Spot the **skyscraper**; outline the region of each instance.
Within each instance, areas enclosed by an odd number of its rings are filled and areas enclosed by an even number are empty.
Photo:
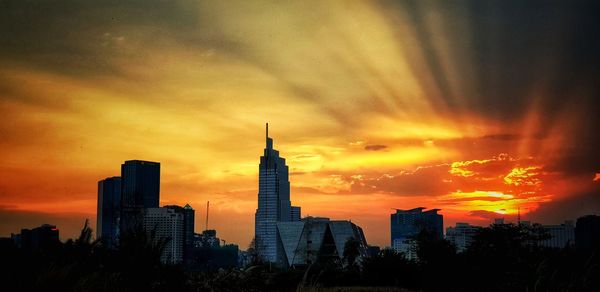
[[[141,223],[143,208],[157,208],[159,204],[160,176],[160,163],[137,160],[131,160],[125,162],[121,167],[122,186],[121,199],[121,207],[120,232],[126,231]]]
[[[273,148],[273,141],[268,135],[268,123],[266,126],[266,147],[264,150],[264,155],[260,157],[259,174],[258,206],[255,216],[255,242],[258,253],[263,260],[271,262],[276,262],[278,253],[284,252],[277,249],[277,222],[282,222],[291,221],[290,185],[288,171],[288,167],[285,162],[285,159],[279,156],[279,152]]]
[[[121,177],[110,177],[98,182],[98,194],[97,217],[97,225],[96,234],[97,238],[102,238],[107,246],[111,247],[116,245],[119,235],[119,223],[121,199]]]

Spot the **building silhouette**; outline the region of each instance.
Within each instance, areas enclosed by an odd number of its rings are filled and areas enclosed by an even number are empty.
[[[255,216],[255,242],[258,255],[264,260],[270,262],[277,262],[277,254],[283,252],[277,245],[277,222],[286,222],[292,220],[292,208],[290,198],[290,186],[288,170],[285,159],[279,156],[279,152],[273,148],[273,141],[268,135],[268,123],[266,126],[266,146],[264,150],[264,155],[260,157],[259,176],[258,206]],[[299,207],[295,215],[295,219],[299,219]]]
[[[183,207],[175,205],[169,205],[162,207],[174,210],[175,212],[183,215],[183,228],[181,241],[183,252],[183,259],[187,261],[190,257],[192,248],[194,247],[194,232],[195,228],[194,224],[195,220],[195,211],[188,203]]]
[[[396,213],[390,215],[391,224],[391,242],[392,248],[399,252],[403,252],[408,259],[416,259],[416,254],[414,238],[422,232],[426,232],[435,239],[443,239],[443,216],[436,213],[441,209],[434,209],[423,211],[425,207],[413,208],[415,209],[404,210],[396,209]]]
[[[301,221],[289,222],[277,222],[278,236],[278,245],[282,247],[283,252],[279,254],[278,265],[283,267],[304,266],[319,262],[323,263],[328,262],[338,262],[343,260],[343,253],[346,242],[350,239],[356,240],[359,244],[359,256],[366,256],[368,246],[362,228],[347,220],[330,220],[329,218],[317,217],[305,217]]]
[[[462,252],[466,250],[469,246],[473,240],[473,238],[478,231],[482,227],[470,225],[469,223],[456,223],[455,227],[448,227],[446,230],[446,239],[455,245],[458,252]]]
[[[217,237],[217,231],[212,229],[208,229],[210,230],[205,230],[200,233],[195,233],[194,236],[193,246],[196,248],[209,247],[220,247],[221,243],[221,239]]]
[[[588,250],[599,249],[600,245],[600,216],[594,215],[589,215],[578,218],[576,222],[575,233],[575,244],[577,249],[584,250]]]
[[[96,238],[102,238],[104,244],[110,247],[114,247],[118,243],[119,233],[119,223],[121,199],[121,177],[110,177],[98,182],[98,196]]]
[[[493,220],[493,224],[496,225],[504,225],[505,223],[505,222],[504,218],[496,218]]]
[[[301,207],[297,206],[292,206],[291,209],[291,214],[290,212],[291,217],[291,221],[300,221],[301,219]]]
[[[572,221],[566,221],[562,224],[558,225],[542,225],[542,227],[550,236],[550,238],[541,241],[540,245],[547,247],[556,248],[562,248],[574,245],[575,241],[575,227]]]
[[[166,240],[167,243],[161,255],[161,261],[165,263],[175,264],[182,263],[184,258],[185,224],[184,213],[180,212],[174,208],[164,208],[145,208],[143,211],[143,227],[147,234],[154,234],[153,240],[160,241]]]
[[[46,249],[58,246],[60,242],[59,237],[59,229],[54,225],[44,224],[40,226],[32,229],[21,229],[20,234],[12,234],[11,237],[17,247],[21,248],[25,250],[34,251]]]
[[[160,163],[140,160],[128,160],[121,165],[121,177],[113,177],[102,180],[98,184],[98,202],[97,225],[98,235],[104,239],[108,246],[116,246],[121,235],[127,232],[143,230],[157,242],[167,242],[167,245],[161,256],[161,260],[166,263],[190,265],[190,260],[192,256],[194,245],[194,233],[195,211],[188,203],[183,207],[175,205],[169,205],[159,208],[160,192]]]
[[[121,207],[120,232],[126,232],[139,225],[143,217],[143,208],[159,208],[160,178],[160,163],[137,160],[124,161],[126,162],[121,166],[122,189],[121,196]]]

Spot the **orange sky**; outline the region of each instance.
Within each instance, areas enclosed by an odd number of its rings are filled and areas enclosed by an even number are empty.
[[[257,203],[258,165],[264,142],[264,123],[269,121],[271,137],[290,167],[293,205],[301,205],[303,214],[351,220],[363,228],[370,244],[389,245],[389,215],[393,208],[441,208],[446,227],[458,221],[487,225],[496,216],[513,220],[519,207],[523,219],[552,224],[600,211],[597,98],[600,91],[591,76],[598,70],[598,58],[584,59],[597,53],[598,41],[572,32],[579,22],[589,25],[585,7],[564,7],[581,14],[574,18],[544,7],[482,6],[459,0],[451,6],[443,1],[401,1],[397,3],[361,1],[304,1],[296,3],[229,1],[116,2],[112,5],[69,1],[32,4],[15,1],[0,16],[0,236],[43,223],[58,224],[63,238],[73,237],[87,217],[95,227],[97,181],[118,174],[123,160],[140,159],[161,162],[161,204],[191,204],[196,210],[197,231],[203,230],[206,200],[211,200],[210,225],[222,238],[246,248],[252,236],[254,214]]]

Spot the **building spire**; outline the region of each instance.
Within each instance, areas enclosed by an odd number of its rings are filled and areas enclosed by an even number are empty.
[[[269,138],[268,129],[268,123],[266,123],[266,149],[272,149],[273,147],[273,142],[271,138]]]

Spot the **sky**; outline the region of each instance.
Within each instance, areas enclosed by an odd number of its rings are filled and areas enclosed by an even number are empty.
[[[258,187],[258,163],[264,147],[264,126],[268,121],[274,145],[289,164],[292,204],[302,206],[302,214],[350,220],[362,227],[370,244],[390,245],[390,214],[397,208],[440,208],[446,227],[462,221],[485,226],[495,218],[517,219],[555,225],[588,214],[600,214],[600,82],[600,21],[597,1],[372,1],[82,1],[68,0],[42,1],[0,0],[0,237],[45,223],[58,224],[62,239],[76,236],[87,218],[95,228],[98,180],[119,175],[124,160],[140,159],[161,162],[161,205],[190,203],[196,210],[196,232],[205,229],[206,201],[210,201],[209,228],[216,229],[220,237],[245,249],[253,236]]]

